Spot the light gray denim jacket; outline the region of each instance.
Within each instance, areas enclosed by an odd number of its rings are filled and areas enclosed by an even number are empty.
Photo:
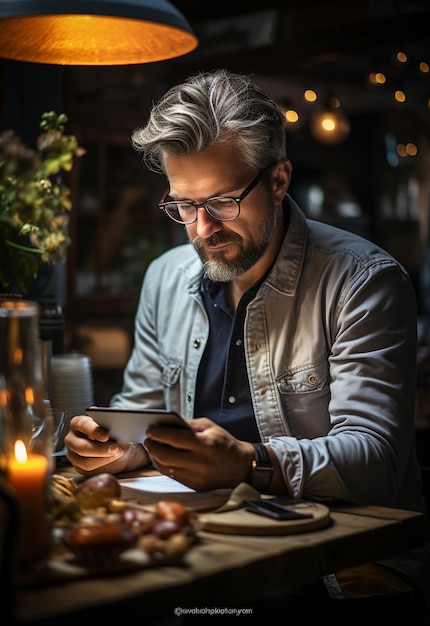
[[[422,509],[419,474],[414,453],[414,405],[416,389],[416,297],[407,274],[398,262],[374,244],[355,235],[306,218],[298,206],[287,196],[290,207],[289,227],[275,264],[248,308],[245,322],[246,360],[256,420],[263,442],[270,442],[278,457],[289,489],[294,496],[323,501],[337,500],[414,509]],[[190,420],[193,416],[197,373],[208,335],[208,321],[199,292],[203,266],[191,244],[185,244],[172,249],[153,261],[146,273],[136,316],[134,349],[124,374],[124,387],[111,401],[114,406],[165,408],[176,411]]]

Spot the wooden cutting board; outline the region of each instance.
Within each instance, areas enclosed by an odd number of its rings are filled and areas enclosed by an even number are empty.
[[[249,511],[244,508],[218,513],[200,513],[199,520],[202,530],[213,532],[228,534],[251,535],[283,535],[303,533],[321,529],[329,525],[330,521],[330,511],[328,507],[320,503],[308,502],[301,502],[288,507],[300,512],[310,514],[311,518],[283,521],[274,520],[269,518]]]

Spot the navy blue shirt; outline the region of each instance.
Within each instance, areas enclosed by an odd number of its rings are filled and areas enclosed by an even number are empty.
[[[201,292],[209,320],[210,329],[208,342],[198,371],[195,410],[194,417],[206,416],[222,426],[238,439],[254,442],[261,441],[255,420],[246,367],[244,345],[244,323],[247,305],[255,296],[261,281],[244,293],[235,313],[226,300],[224,286],[203,278],[201,285]]]

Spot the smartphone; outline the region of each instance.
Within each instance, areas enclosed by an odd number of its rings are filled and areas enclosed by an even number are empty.
[[[277,520],[295,520],[309,518],[313,518],[312,514],[299,512],[280,503],[275,499],[270,500],[261,499],[259,500],[245,500],[245,505],[247,510],[254,513]]]
[[[151,425],[158,425],[176,428],[188,428],[187,422],[175,412],[158,409],[132,409],[109,407],[87,407],[86,414],[94,419],[97,423],[108,431],[111,439],[115,441],[142,443],[146,437],[146,430]]]

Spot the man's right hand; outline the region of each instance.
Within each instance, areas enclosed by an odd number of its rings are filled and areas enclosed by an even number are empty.
[[[132,471],[148,464],[150,460],[142,444],[127,442],[114,442],[110,440],[108,432],[100,426],[90,417],[86,415],[77,415],[70,420],[70,429],[64,440],[67,451],[66,457],[78,472],[87,476],[91,476],[103,472],[114,474],[126,471]]]

